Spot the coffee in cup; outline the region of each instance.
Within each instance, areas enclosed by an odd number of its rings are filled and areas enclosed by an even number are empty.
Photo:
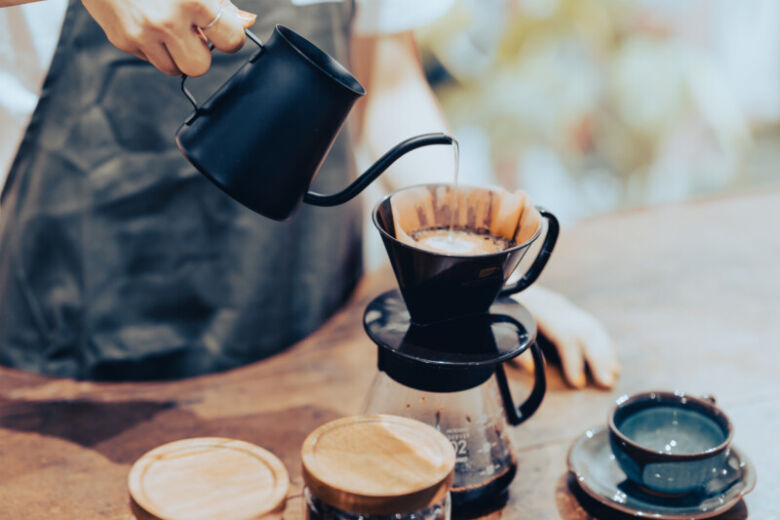
[[[712,493],[726,488],[740,475],[728,466],[729,448],[733,435],[733,427],[725,413],[716,406],[713,398],[698,398],[678,392],[666,392],[656,391],[621,397],[608,417],[610,444],[615,458],[629,480],[640,487],[658,494],[676,495],[702,490]]]

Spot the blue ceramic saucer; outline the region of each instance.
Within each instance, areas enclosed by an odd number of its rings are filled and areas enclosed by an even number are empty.
[[[730,483],[717,493],[692,493],[677,497],[661,496],[648,493],[628,480],[616,460],[610,446],[609,433],[606,427],[589,429],[574,442],[569,451],[567,461],[569,471],[574,474],[581,489],[588,495],[603,505],[633,516],[666,520],[695,520],[713,517],[726,511],[738,503],[742,497],[754,489],[756,482],[756,474],[754,466],[742,452],[732,445],[726,467],[729,474],[724,476],[724,481]]]

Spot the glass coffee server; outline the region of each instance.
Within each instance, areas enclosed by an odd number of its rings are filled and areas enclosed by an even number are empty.
[[[366,332],[379,347],[378,372],[363,408],[366,413],[386,413],[413,418],[434,426],[448,437],[457,455],[452,492],[454,509],[488,507],[500,497],[515,476],[517,465],[508,427],[518,425],[532,415],[541,403],[545,392],[544,362],[538,347],[534,343],[536,329],[534,321],[526,309],[511,300],[499,301],[491,307],[491,313],[427,326],[417,326],[412,323],[398,292],[391,291],[374,300],[367,308],[364,317]],[[502,364],[528,349],[532,349],[535,365],[535,384],[528,399],[519,408],[514,405]]]
[[[384,413],[410,417],[431,425],[446,435],[455,450],[456,462],[451,496],[454,512],[487,509],[500,503],[517,470],[517,459],[512,446],[510,426],[520,425],[540,407],[546,388],[543,357],[536,341],[536,323],[526,308],[506,296],[525,288],[535,281],[553,250],[558,234],[558,222],[550,212],[539,210],[526,240],[498,253],[459,256],[422,249],[397,238],[400,202],[393,208],[393,198],[399,195],[413,197],[415,202],[405,206],[414,210],[419,199],[435,221],[426,225],[443,226],[450,220],[445,202],[451,186],[431,185],[402,190],[385,198],[374,210],[374,220],[388,253],[400,290],[392,290],[377,297],[367,307],[364,314],[364,329],[378,348],[378,373],[368,394],[363,411],[367,413]],[[525,401],[516,406],[502,364],[529,349],[535,364],[533,387]],[[459,199],[467,205],[474,201],[475,206],[462,208],[465,215],[484,215],[482,222],[469,222],[469,227],[486,230],[495,222],[493,212],[501,195],[496,189],[462,187],[470,195]],[[547,220],[545,239],[528,271],[511,285],[504,285],[531,245],[543,232],[542,218]],[[512,239],[522,226],[519,222],[509,227]]]

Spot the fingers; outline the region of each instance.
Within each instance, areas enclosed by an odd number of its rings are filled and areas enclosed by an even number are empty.
[[[581,339],[581,348],[594,381],[599,386],[607,389],[614,386],[620,371],[614,344],[604,328],[589,316],[589,322],[583,328]]]
[[[614,387],[620,373],[620,367],[615,354],[614,344],[602,328],[600,331],[582,331],[582,335],[562,339],[562,336],[552,337],[550,331],[544,331],[556,348],[560,357],[564,378],[568,384],[575,388],[583,388],[587,382],[585,367],[589,369],[594,383],[601,388],[608,389]],[[526,371],[533,372],[534,368],[533,358],[528,351],[514,360]]]
[[[206,44],[201,38],[200,33],[196,27],[192,26],[189,28],[190,36],[186,37],[171,39],[167,44],[168,49],[179,70],[186,75],[195,77],[203,75],[208,71],[211,64],[212,56]]]
[[[585,362],[579,340],[578,325],[580,311],[560,295],[551,291],[535,286],[521,293],[521,298],[516,298],[527,306],[536,320],[540,332],[545,335],[555,347],[560,358],[564,378],[568,384],[575,388],[581,388],[585,386],[587,381],[585,370]]]
[[[585,370],[585,359],[577,337],[570,334],[560,334],[551,330],[547,330],[543,332],[556,347],[561,361],[564,378],[568,384],[577,389],[583,388],[587,382]]]
[[[128,50],[126,51],[140,59],[144,61],[149,61],[147,57],[144,53],[144,52],[139,49],[131,49],[133,50]]]
[[[204,38],[213,43],[215,48],[228,52],[235,52],[243,46],[245,39],[244,27],[254,23],[256,15],[240,10],[227,0],[220,4],[214,0],[207,2],[198,2],[186,4],[191,11],[189,16],[182,16],[179,21],[169,24],[163,42],[178,71],[189,76],[199,76],[207,73],[212,61],[212,56]],[[166,67],[160,69],[170,74],[170,69]],[[201,30],[200,26],[207,28]]]
[[[257,15],[240,9],[238,9],[238,15],[242,22],[242,28],[246,29],[254,25],[257,19]]]
[[[530,349],[516,358],[515,357],[515,361],[522,367],[522,369],[528,372],[533,372],[534,367],[534,363],[532,355]]]
[[[611,363],[608,365],[601,365],[588,361],[588,365],[593,376],[594,383],[598,386],[605,389],[611,389],[617,381],[620,372],[620,368],[618,362]]]
[[[574,305],[565,298],[558,294],[539,287],[533,287],[523,293],[521,300],[529,309],[537,320],[539,330],[553,343],[559,355],[565,380],[575,388],[582,388],[587,384],[586,367],[590,370],[594,383],[603,388],[611,388],[616,382],[620,371],[615,346],[604,327],[592,316]],[[525,360],[519,362],[525,367]]]
[[[83,5],[104,31],[109,41],[117,47],[151,63],[162,71],[172,75],[184,73],[195,76],[204,73],[210,65],[211,59],[200,40],[201,34],[197,27],[206,27],[205,36],[212,41],[217,49],[230,52],[238,50],[244,43],[244,28],[251,26],[257,18],[254,14],[240,10],[227,0],[108,1],[102,0],[82,0]]]
[[[200,25],[204,34],[213,44],[217,49],[226,52],[235,52],[241,48],[244,44],[245,38],[244,28],[250,26],[254,23],[256,16],[240,10],[229,1],[225,1],[214,13],[214,16]]]
[[[180,75],[182,73],[176,64],[163,43],[156,43],[145,46],[142,51],[150,63],[163,72],[170,75]]]

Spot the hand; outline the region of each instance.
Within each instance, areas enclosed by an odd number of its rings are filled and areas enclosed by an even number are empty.
[[[205,74],[211,65],[211,58],[206,39],[212,42],[217,49],[227,52],[235,52],[243,46],[245,38],[244,28],[251,26],[256,20],[256,15],[239,9],[228,0],[82,0],[84,6],[104,31],[110,42],[118,48],[147,61],[166,74],[197,76]]]
[[[540,332],[552,342],[560,357],[565,380],[576,389],[586,386],[586,364],[589,369],[595,384],[604,388],[611,388],[615,383],[620,371],[613,342],[604,328],[596,319],[561,295],[535,285],[514,297],[526,306],[535,318]],[[530,356],[523,355],[519,359],[520,364],[527,368],[533,366]]]

